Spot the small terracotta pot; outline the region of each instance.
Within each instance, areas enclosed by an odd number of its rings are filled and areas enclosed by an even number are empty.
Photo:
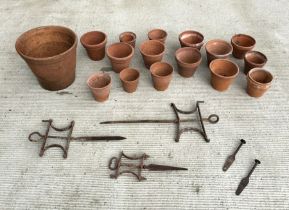
[[[130,45],[126,43],[122,42],[118,42],[120,43],[115,43],[111,45],[107,48],[107,55],[111,61],[112,69],[117,73],[121,72],[123,69],[128,68],[132,59],[134,52],[134,48]]]
[[[167,36],[167,32],[161,29],[154,29],[148,32],[148,36],[149,40],[157,40],[163,43],[165,43]]]
[[[179,40],[181,47],[191,47],[196,48],[200,50],[204,43],[204,36],[200,33],[196,31],[190,30],[182,32],[179,36]]]
[[[257,51],[250,51],[246,53],[244,59],[245,64],[244,67],[244,73],[246,74],[253,68],[257,68],[255,67],[261,68],[265,65],[267,61],[267,57],[262,53]]]
[[[200,64],[202,60],[202,57],[200,52],[197,48],[187,47],[183,47],[185,48],[181,48],[176,51],[175,56],[177,63],[178,67],[178,71],[180,75],[187,78],[193,76],[197,68]]]
[[[91,91],[96,101],[101,102],[102,102],[106,101],[109,97],[111,86],[111,78],[108,73],[99,72],[94,74],[93,74],[88,78],[87,83],[87,84]]]
[[[119,75],[120,79],[122,83],[123,88],[126,92],[131,93],[136,91],[138,85],[139,79],[140,74],[139,73],[136,69],[131,68],[127,68],[123,70],[122,70]]]
[[[41,86],[45,89],[54,91],[63,89],[72,84],[75,78],[76,57],[77,37],[73,31],[65,27],[59,26],[44,26],[42,27],[34,28],[22,34],[16,41],[15,47],[19,55],[23,58],[37,78]]]
[[[134,49],[136,40],[136,34],[132,32],[124,32],[120,34],[119,37],[120,42],[124,42],[131,45]]]
[[[100,31],[91,31],[91,32],[84,33],[80,39],[80,41],[85,49],[90,59],[93,60],[98,61],[103,59],[105,55],[105,47],[107,42],[107,38],[106,34]]]
[[[140,51],[142,55],[144,62],[145,66],[149,69],[152,64],[156,62],[158,62],[162,60],[164,54],[165,48],[164,44],[156,40],[147,40],[142,43],[140,47]]]
[[[216,59],[211,62],[209,67],[211,72],[211,83],[213,88],[219,91],[223,91],[227,90],[237,76],[239,72],[239,70],[238,66],[234,63],[226,59]]]
[[[239,59],[243,59],[245,55],[246,52],[251,51],[254,47],[256,43],[255,39],[252,37],[248,35],[244,34],[236,34],[231,38],[231,42],[233,49],[233,53],[232,51],[233,56]]]
[[[250,96],[255,97],[260,97],[271,87],[271,83],[273,79],[273,77],[271,73],[261,68],[254,68],[250,70],[247,75],[247,92]]]
[[[218,39],[214,39],[207,42],[205,46],[207,56],[207,60],[208,66],[212,60],[220,58],[224,59],[229,57],[228,56],[232,53],[232,46],[227,42],[223,40]]]
[[[153,64],[152,64],[150,68],[150,70],[152,78],[154,88],[159,91],[163,91],[167,89],[171,80],[172,80],[173,68],[171,65],[165,62],[157,62]]]

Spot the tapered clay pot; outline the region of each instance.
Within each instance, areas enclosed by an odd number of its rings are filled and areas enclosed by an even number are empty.
[[[88,55],[91,60],[93,60],[98,61],[103,59],[105,55],[105,47],[107,42],[107,38],[106,34],[100,31],[93,31],[83,34],[80,40]]]
[[[247,75],[247,92],[250,96],[255,97],[261,97],[271,86],[271,85],[273,78],[272,74],[266,70],[265,70],[261,68],[254,68],[250,70]]]
[[[144,42],[143,42],[140,47],[140,51],[142,55],[144,62],[145,66],[149,69],[150,67],[153,63],[161,61],[163,57],[165,49],[165,47],[163,43],[156,40],[148,40]]]
[[[131,68],[127,68],[123,70],[122,70],[119,75],[122,83],[123,88],[126,92],[131,93],[136,91],[138,85],[139,79],[140,74],[139,73],[136,69]]]
[[[136,40],[136,34],[132,32],[124,32],[120,34],[119,37],[120,42],[124,42],[131,45],[134,49]]]
[[[224,91],[228,89],[229,87],[233,82],[237,76],[239,72],[239,70],[238,66],[234,63],[226,59],[216,59],[211,62],[209,67],[211,72],[211,83],[213,88],[219,91]]]
[[[165,62],[157,62],[153,64],[152,64],[150,68],[150,70],[152,78],[154,88],[159,91],[163,91],[167,89],[169,85],[171,80],[172,80],[173,68],[171,65]]]
[[[181,76],[188,78],[188,77],[192,77],[200,64],[202,60],[202,57],[200,52],[197,48],[187,47],[183,47],[185,48],[181,48],[176,51],[175,56],[177,63],[178,67],[178,71]]]
[[[112,69],[117,73],[121,72],[123,69],[128,68],[132,59],[134,52],[134,48],[130,45],[126,43],[122,42],[118,42],[120,43],[115,43],[111,45],[107,48],[107,55],[111,61]]]
[[[59,26],[44,26],[42,27],[34,28],[22,34],[16,41],[15,47],[20,56],[23,58],[37,78],[41,86],[45,89],[54,91],[63,89],[72,84],[75,78],[76,57],[77,37],[73,31],[65,27]]]
[[[108,73],[99,72],[90,76],[87,81],[87,84],[91,91],[96,101],[101,102],[102,102],[106,101],[109,97],[111,86],[111,78]]]
[[[254,47],[256,43],[255,39],[252,37],[248,35],[244,34],[235,34],[231,39],[231,43],[233,48],[233,52],[232,53],[235,58],[242,59],[244,58],[246,52],[251,51]]]
[[[224,59],[229,57],[228,56],[232,53],[232,46],[227,42],[223,40],[218,39],[212,40],[211,40],[207,42],[205,46],[207,56],[207,60],[208,66],[212,60],[220,58]]]
[[[200,50],[204,43],[204,36],[199,32],[191,30],[190,30],[182,32],[179,36],[179,40],[181,47],[191,47],[196,48]]]
[[[253,68],[257,68],[255,67],[261,68],[265,65],[267,61],[267,57],[262,53],[257,51],[250,51],[245,54],[244,61],[245,65],[244,66],[244,73],[246,74]]]
[[[149,40],[157,40],[163,43],[165,43],[167,36],[167,32],[161,29],[154,29],[148,32],[148,36]]]

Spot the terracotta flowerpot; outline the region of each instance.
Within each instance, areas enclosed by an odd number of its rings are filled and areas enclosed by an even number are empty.
[[[102,102],[106,101],[109,97],[111,86],[111,78],[108,73],[99,72],[94,74],[93,74],[88,78],[87,83],[87,84],[91,91],[96,101],[101,102]]]
[[[91,60],[93,60],[98,61],[103,59],[105,55],[105,47],[107,42],[107,38],[106,34],[100,31],[93,31],[83,34],[80,40],[88,55]]]
[[[247,92],[250,96],[255,97],[260,97],[271,87],[271,83],[273,79],[273,77],[271,73],[261,68],[254,68],[250,70],[247,75]]]
[[[124,42],[131,45],[134,49],[136,40],[136,34],[132,32],[124,32],[120,34],[119,37],[120,42]]]
[[[179,36],[179,40],[181,47],[191,47],[196,48],[200,50],[204,43],[204,36],[200,33],[196,31],[190,30],[182,32]]]
[[[232,53],[232,46],[227,42],[223,40],[218,39],[214,39],[207,42],[205,46],[207,56],[207,60],[208,66],[212,60],[220,58],[224,59],[229,57],[228,56]]]
[[[233,56],[239,59],[243,59],[245,55],[246,52],[251,51],[254,47],[256,43],[255,39],[252,37],[248,35],[244,34],[237,34],[232,37],[231,42],[233,49],[233,53],[232,51]]]
[[[237,76],[239,72],[239,70],[238,66],[234,63],[226,59],[216,59],[211,62],[209,67],[211,72],[211,83],[213,88],[219,91],[223,91],[227,90]]]
[[[261,68],[265,65],[267,61],[267,57],[262,53],[257,51],[250,51],[246,53],[244,59],[245,64],[244,67],[244,73],[246,74],[253,68],[257,68],[255,67]]]
[[[197,68],[200,64],[202,60],[202,57],[200,52],[197,48],[187,47],[183,47],[185,48],[181,48],[176,51],[175,56],[177,63],[178,67],[178,71],[180,75],[187,78],[193,76]]]
[[[138,85],[139,79],[140,74],[139,73],[136,69],[131,68],[127,68],[123,70],[122,70],[119,75],[122,83],[123,88],[126,92],[131,93],[136,91]]]
[[[163,91],[167,89],[171,80],[172,80],[173,68],[170,64],[163,62],[157,62],[153,64],[152,64],[150,68],[150,70],[152,78],[154,88],[159,91]]]
[[[45,89],[54,91],[63,89],[72,84],[75,78],[76,57],[77,37],[73,31],[65,27],[59,26],[44,26],[42,27],[34,28],[22,34],[16,41],[15,47],[20,56],[23,58],[37,78],[41,86]]]
[[[165,43],[167,36],[167,32],[161,29],[154,29],[150,31],[149,30],[148,36],[149,40],[157,40],[163,43]]]
[[[132,59],[134,52],[134,48],[130,45],[126,43],[122,42],[118,42],[120,43],[115,43],[111,45],[107,48],[107,55],[111,61],[112,69],[117,73],[121,72],[123,69],[128,68]]]
[[[165,48],[164,44],[156,40],[147,40],[142,43],[140,47],[140,51],[142,55],[144,62],[145,66],[149,69],[152,64],[156,62],[158,62],[162,60],[164,54]]]

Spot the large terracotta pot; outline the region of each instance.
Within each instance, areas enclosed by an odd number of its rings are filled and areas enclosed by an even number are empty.
[[[68,28],[60,26],[44,26],[42,27],[34,28],[22,34],[16,41],[15,47],[20,56],[23,58],[37,78],[40,84],[44,89],[51,90],[60,90],[65,88],[72,84],[75,78],[76,57],[77,37],[75,33]]]

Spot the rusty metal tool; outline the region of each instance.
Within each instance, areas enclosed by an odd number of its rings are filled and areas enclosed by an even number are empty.
[[[42,157],[45,151],[50,148],[55,147],[62,149],[63,153],[63,158],[67,158],[69,146],[71,141],[117,141],[126,139],[125,137],[119,136],[88,136],[76,137],[72,137],[72,133],[74,126],[75,122],[73,120],[67,127],[61,128],[57,128],[52,124],[53,120],[49,119],[50,120],[42,120],[42,122],[48,123],[47,128],[45,134],[43,135],[38,132],[34,132],[30,133],[29,138],[28,136],[29,141],[34,142],[42,141],[42,147],[41,145],[39,156]],[[53,144],[47,145],[47,138],[66,140],[66,142],[65,146],[63,146],[59,144]],[[51,128],[58,132],[67,131],[68,131],[68,135],[66,137],[60,136],[51,136],[50,137],[49,132]]]
[[[223,167],[223,171],[227,171],[232,164],[235,160],[235,157],[238,152],[242,146],[242,145],[247,143],[246,142],[243,138],[242,140],[241,138],[239,146],[237,148],[233,154],[229,156],[228,157],[225,162],[224,166]]]
[[[255,159],[255,161],[254,165],[247,176],[243,178],[239,184],[239,185],[235,193],[236,195],[240,195],[241,193],[249,183],[249,181],[250,177],[257,166],[257,165],[261,163],[258,159]]]
[[[171,107],[172,107],[175,114],[176,118],[175,120],[126,120],[112,121],[108,121],[100,122],[100,124],[115,124],[124,123],[128,124],[141,123],[172,123],[176,124],[176,134],[175,141],[178,142],[182,133],[186,132],[193,131],[200,133],[204,138],[206,142],[209,142],[210,140],[207,136],[204,124],[204,122],[208,122],[214,124],[218,122],[219,120],[219,116],[215,114],[210,115],[208,118],[203,118],[201,113],[199,104],[205,102],[203,101],[197,101],[195,109],[191,111],[183,111],[177,108],[174,103],[171,103]],[[199,122],[201,127],[199,130],[199,128],[191,127],[180,128],[180,123],[182,122]],[[197,118],[195,119],[180,119],[179,114],[192,114],[194,113],[197,112]]]
[[[139,181],[146,180],[146,178],[141,175],[143,169],[147,169],[151,171],[161,171],[182,170],[189,170],[186,168],[172,166],[162,165],[153,164],[145,165],[144,162],[149,156],[145,153],[140,156],[136,156],[132,157],[128,156],[122,152],[121,152],[119,157],[112,157],[109,162],[108,167],[111,170],[115,171],[115,173],[110,175],[111,178],[115,178],[116,179],[121,175],[126,173],[133,174]],[[135,164],[127,163],[122,162],[122,158],[125,158],[129,160],[139,160],[140,162],[139,164]],[[126,169],[121,171],[120,167],[126,167]],[[138,172],[133,171],[134,168]]]

